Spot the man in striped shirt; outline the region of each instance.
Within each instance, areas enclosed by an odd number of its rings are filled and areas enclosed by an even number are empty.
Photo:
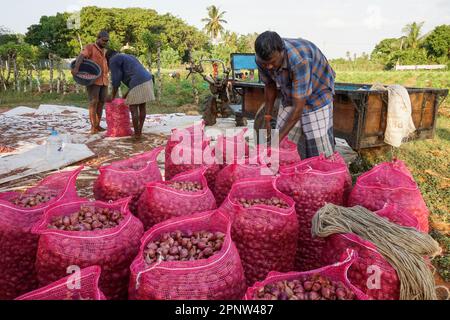
[[[278,94],[278,87],[282,92],[282,106],[279,111],[277,122],[277,128],[280,132],[280,142],[287,136],[298,144],[299,152],[303,159],[309,158],[323,154],[327,157],[332,156],[335,150],[335,144],[333,128],[333,102],[335,73],[321,51],[312,43],[303,39],[282,39],[277,33],[268,31],[261,34],[255,42],[256,59],[261,79],[265,84],[266,120],[267,128],[270,132],[270,123],[273,107]]]

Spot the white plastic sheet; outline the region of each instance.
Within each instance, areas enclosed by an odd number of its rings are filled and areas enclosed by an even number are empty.
[[[18,179],[40,173],[60,169],[96,155],[84,144],[65,144],[61,152],[57,157],[47,158],[46,145],[38,146],[24,153],[7,156],[0,158],[0,176],[5,175],[14,171],[22,169],[26,170],[15,175],[9,176],[0,180],[0,185]]]

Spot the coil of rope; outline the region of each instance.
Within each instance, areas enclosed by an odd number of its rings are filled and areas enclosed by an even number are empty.
[[[324,238],[334,234],[343,234],[352,233],[374,244],[380,253],[392,266],[397,272],[400,282],[400,300],[437,300],[436,287],[433,274],[423,257],[433,258],[442,252],[440,246],[431,236],[420,232],[413,228],[402,227],[383,218],[365,208],[358,206],[351,208],[346,208],[330,204],[326,206],[319,210],[313,218],[312,229],[313,236]]]

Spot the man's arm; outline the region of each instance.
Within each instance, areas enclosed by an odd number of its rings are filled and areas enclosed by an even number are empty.
[[[272,81],[265,85],[265,99],[266,111],[266,115],[272,115],[273,110],[274,106],[278,93],[277,87],[276,83]]]
[[[311,73],[310,71],[311,69],[308,60],[303,60],[302,62],[292,66],[291,74],[292,82],[292,102],[294,109],[285,124],[283,128],[280,129],[280,140],[281,142],[300,121],[300,127],[302,124],[301,122],[304,109],[308,98],[312,93]]]
[[[82,54],[81,54],[77,57],[76,62],[74,67],[71,71],[73,75],[75,75],[79,73],[79,71],[80,65],[81,65],[85,58],[86,57]]]
[[[84,59],[89,59],[91,55],[89,46],[85,46],[79,56],[77,57],[74,68],[71,71],[73,75],[76,75],[79,71],[80,65],[83,63]]]
[[[285,123],[283,127],[283,128],[280,129],[280,142],[285,138],[296,125],[300,122],[301,122],[304,108],[306,103],[306,99],[301,99],[293,98],[293,101],[294,109],[289,118]]]
[[[266,70],[264,69],[257,63],[259,74],[261,80],[265,85],[265,125],[267,132],[267,142],[270,143],[271,131],[271,123],[273,110],[276,99],[278,95],[278,89],[276,83],[270,76]]]
[[[108,98],[108,102],[109,102],[115,99],[119,90],[121,82],[123,77],[122,66],[119,60],[116,58],[117,59],[112,59],[112,61],[110,61],[110,66],[109,66],[111,74],[111,78],[112,86],[113,87],[111,96]]]
[[[110,95],[107,99],[107,102],[110,102],[114,100],[117,96],[118,90],[120,88],[116,87],[113,87],[111,97]]]

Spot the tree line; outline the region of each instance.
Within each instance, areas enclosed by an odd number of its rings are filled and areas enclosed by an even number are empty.
[[[39,61],[46,60],[47,64],[57,68],[63,66],[62,60],[76,57],[84,45],[94,42],[99,31],[106,30],[110,32],[110,48],[136,55],[145,65],[151,69],[157,66],[159,74],[161,68],[172,68],[188,62],[191,57],[214,57],[229,62],[229,57],[232,52],[253,52],[253,44],[256,34],[246,35],[239,35],[233,32],[224,31],[223,24],[225,20],[221,17],[225,14],[214,6],[208,7],[205,29],[202,31],[186,23],[181,19],[170,14],[158,14],[155,10],[138,8],[130,8],[124,9],[89,6],[83,8],[80,12],[70,13],[58,13],[53,16],[42,16],[38,24],[31,25],[25,35],[13,34],[4,28],[0,28],[0,87],[18,89],[17,81],[26,79],[26,74],[39,78]],[[214,43],[219,35],[222,40],[219,44]]]
[[[111,48],[135,55],[150,69],[157,68],[157,77],[161,80],[161,68],[174,68],[195,59],[202,57],[220,59],[229,64],[230,54],[234,52],[254,53],[254,43],[257,33],[242,35],[226,30],[225,12],[214,6],[207,7],[207,17],[202,20],[205,25],[203,31],[189,25],[181,19],[170,14],[158,14],[154,9],[130,8],[125,9],[90,7],[85,7],[79,12],[61,13],[51,16],[42,16],[39,23],[30,26],[24,35],[14,34],[0,25],[0,90],[14,89],[20,91],[33,90],[33,86],[40,90],[40,83],[42,68],[42,61],[46,61],[44,67],[50,71],[50,90],[62,91],[67,84],[63,70],[65,66],[64,59],[75,58],[85,44],[94,42],[99,31],[106,30],[110,32],[110,44]],[[439,26],[426,35],[422,35],[423,23],[414,22],[406,26],[401,37],[386,39],[377,44],[371,55],[365,54],[360,57],[355,57],[352,62],[356,65],[370,64],[391,69],[397,64],[427,64],[431,63],[450,64],[450,25]],[[336,59],[331,62],[335,65],[343,64],[347,59]],[[348,52],[347,61],[352,59]]]

